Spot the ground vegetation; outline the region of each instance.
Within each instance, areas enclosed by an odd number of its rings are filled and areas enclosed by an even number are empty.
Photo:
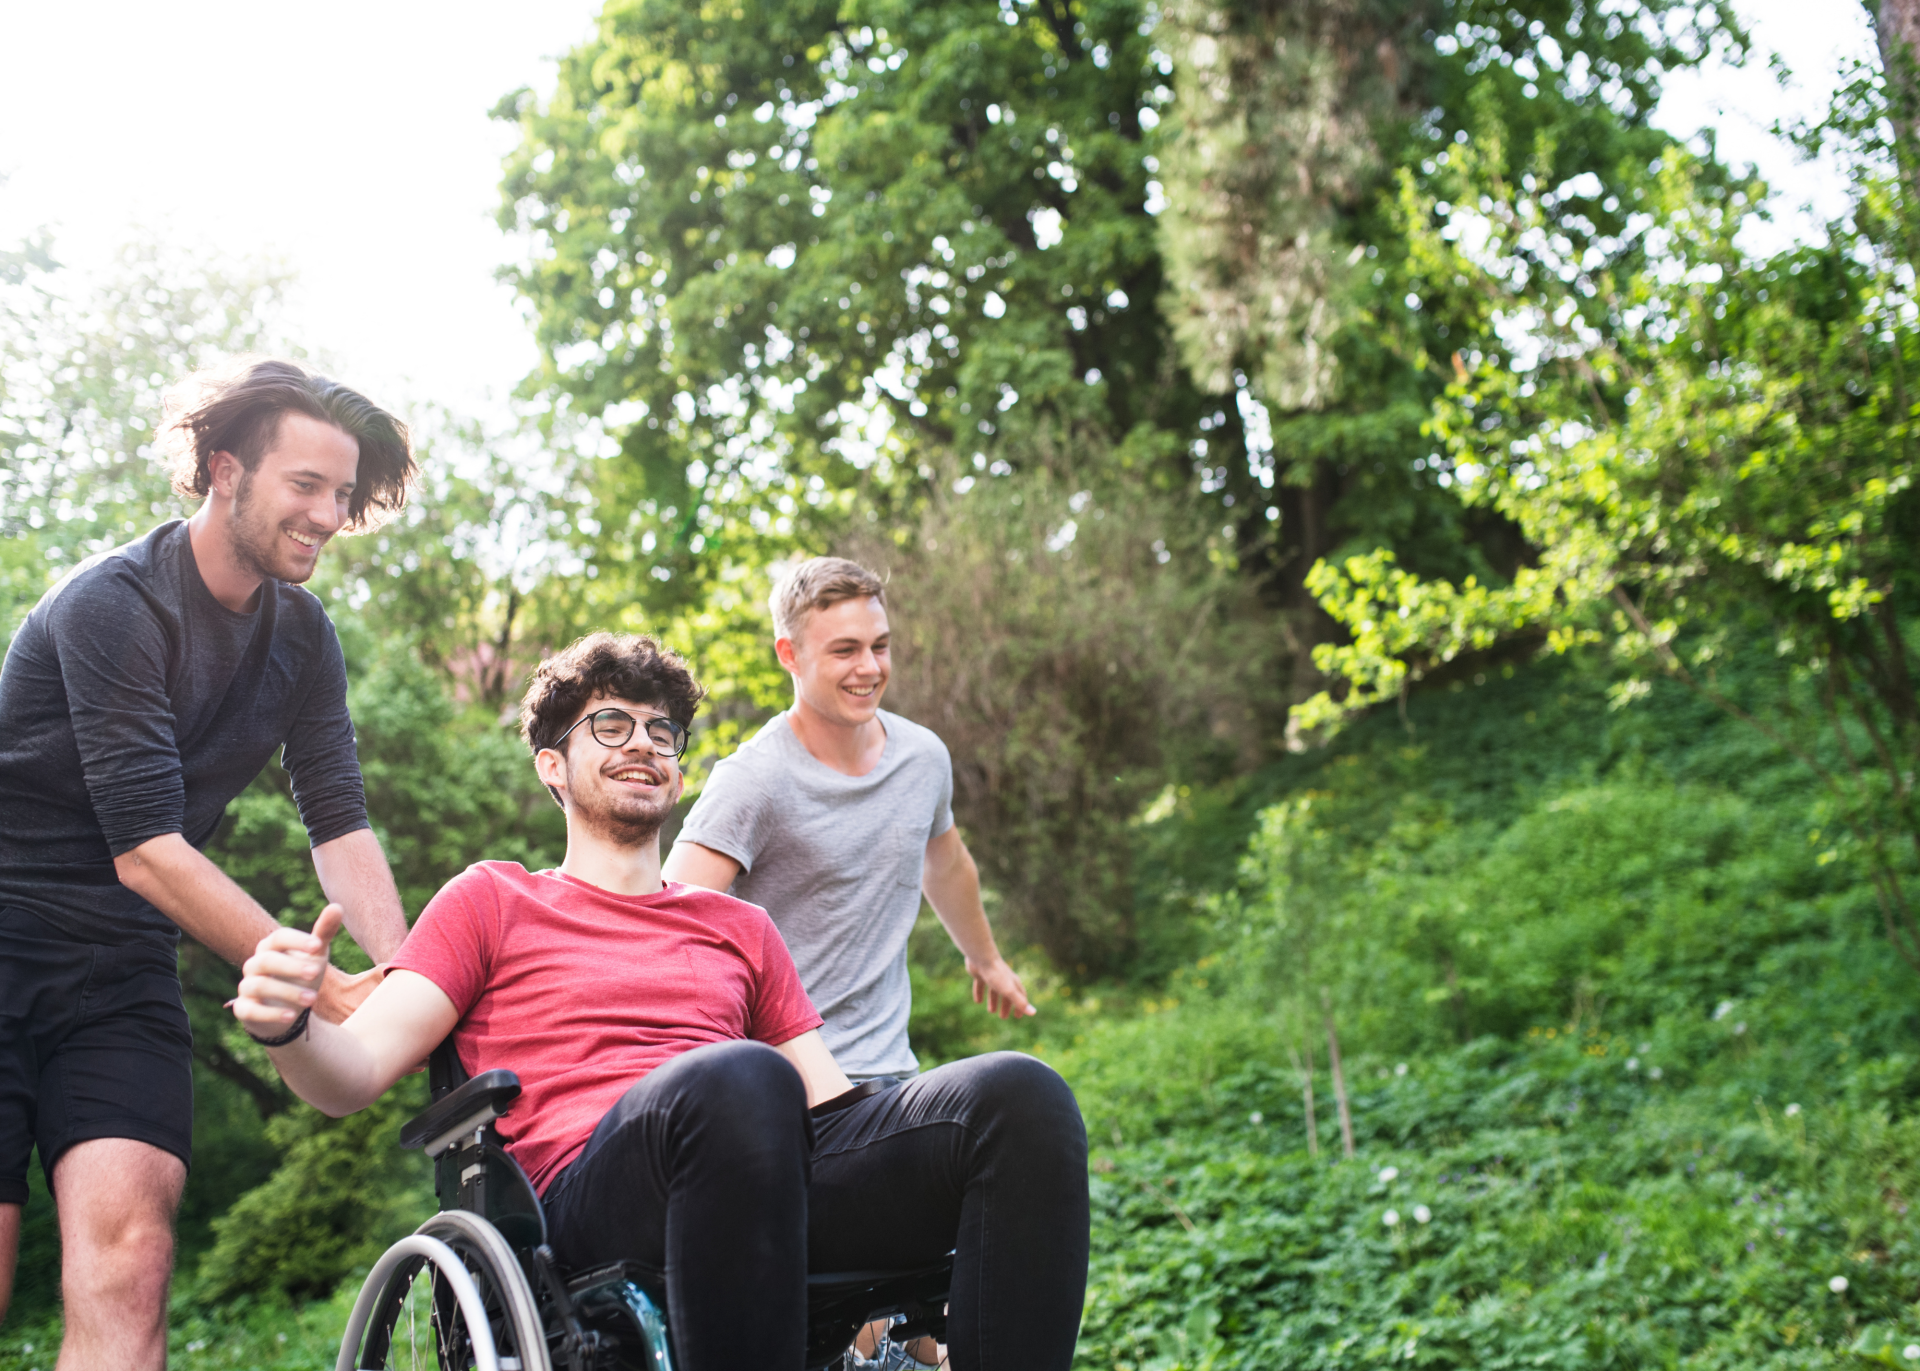
[[[1441,3],[791,5],[695,9],[613,0],[551,90],[510,94],[504,220],[527,250],[513,271],[544,349],[520,429],[497,432],[421,406],[422,492],[404,516],[331,549],[314,584],[341,629],[372,812],[410,915],[472,859],[556,860],[564,832],[506,718],[529,665],[585,628],[658,631],[714,690],[688,759],[692,784],[786,702],[762,607],[785,558],[833,549],[885,570],[899,641],[894,703],[939,730],[956,757],[956,813],[987,877],[989,907],[1042,1012],[1014,1027],[987,1019],[931,916],[913,939],[914,1042],[928,1062],[1001,1046],[1039,1053],[1074,1083],[1094,1138],[1095,1260],[1080,1365],[1122,1371],[1374,1363],[1586,1366],[1920,1364],[1918,972],[1909,964],[1920,833],[1913,816],[1910,93],[1901,3],[1878,10],[1885,52],[1800,139],[1856,169],[1853,211],[1817,240],[1753,261],[1738,236],[1765,187],[1650,125],[1661,74],[1745,41],[1725,6]],[[136,249],[111,280],[82,289],[41,239],[0,258],[0,633],[75,562],[177,512],[156,449],[159,386],[188,367],[277,340],[280,275]],[[182,1365],[320,1366],[358,1270],[428,1202],[422,1176],[389,1141],[419,1082],[359,1118],[329,1122],[294,1102],[220,1009],[233,973],[189,944],[181,964],[196,1036],[197,1159],[182,1216],[173,1352]],[[273,767],[234,804],[212,852],[271,912],[304,924],[319,900],[284,777]],[[36,1189],[0,1368],[45,1366],[58,1330],[51,1203]]]

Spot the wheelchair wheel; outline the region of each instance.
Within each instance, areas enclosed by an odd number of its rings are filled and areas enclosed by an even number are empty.
[[[336,1371],[543,1371],[551,1371],[543,1322],[526,1278],[506,1242],[490,1224],[467,1211],[449,1210],[433,1216],[414,1234],[391,1247],[369,1275],[356,1302],[341,1348]]]

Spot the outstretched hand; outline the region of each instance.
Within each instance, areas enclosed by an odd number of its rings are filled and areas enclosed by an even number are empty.
[[[1004,1019],[1036,1015],[1037,1010],[1029,1001],[1021,979],[1003,958],[996,956],[992,963],[977,967],[970,962],[968,968],[972,978],[972,998],[975,1003],[985,1003],[991,1012]]]
[[[329,957],[330,942],[343,928],[344,912],[338,904],[328,904],[310,932],[281,927],[261,939],[253,955],[243,964],[238,996],[231,1003],[235,1018],[258,1036],[274,1036],[286,1030],[302,1011],[318,1005],[331,968]]]

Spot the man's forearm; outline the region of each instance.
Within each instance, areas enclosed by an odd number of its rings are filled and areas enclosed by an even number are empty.
[[[973,999],[1001,1017],[1033,1015],[1036,1011],[1028,999],[1023,983],[999,952],[984,910],[977,866],[954,827],[929,842],[922,888],[952,940],[962,953],[973,982]]]
[[[391,1082],[379,1080],[373,1055],[350,1031],[314,1016],[302,1037],[281,1048],[268,1048],[268,1054],[283,1080],[302,1100],[332,1117],[342,1117],[366,1107],[379,1097]]]
[[[377,965],[390,961],[409,932],[392,873],[378,839],[371,829],[360,829],[313,848],[312,854],[317,876],[329,901],[343,907],[347,931]]]
[[[178,833],[154,837],[114,859],[121,883],[149,902],[192,937],[236,966],[250,956],[260,939],[279,924],[241,888]]]
[[[929,895],[936,914],[954,944],[962,953],[970,968],[982,967],[999,959],[1000,954],[976,888],[974,899],[970,902],[951,898],[943,902]]]
[[[923,880],[924,892],[948,935],[971,966],[984,966],[999,958],[999,952],[984,910],[977,867],[964,847],[956,843],[953,852],[936,867],[930,864]]]

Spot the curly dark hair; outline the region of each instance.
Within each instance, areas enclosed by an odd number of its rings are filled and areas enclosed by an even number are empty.
[[[348,532],[373,528],[404,506],[416,468],[406,425],[358,392],[287,360],[244,358],[225,371],[196,375],[183,384],[169,403],[168,434],[177,452],[171,485],[186,499],[204,498],[212,488],[210,465],[216,452],[231,452],[251,474],[277,437],[282,415],[296,412],[334,426],[356,440],[359,450],[356,484],[349,500]]]
[[[520,708],[520,732],[533,752],[553,746],[586,704],[596,698],[608,697],[655,705],[683,727],[689,727],[705,693],[681,658],[650,636],[619,634],[602,631],[584,637],[540,663],[533,673]]]

